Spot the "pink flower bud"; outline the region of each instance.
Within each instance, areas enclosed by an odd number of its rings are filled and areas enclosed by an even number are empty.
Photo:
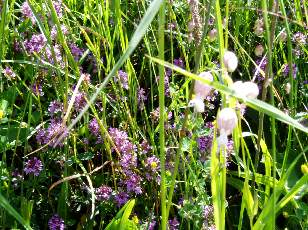
[[[209,40],[211,42],[212,42],[216,39],[217,35],[217,30],[215,29],[211,29],[213,30],[210,30],[208,34]]]
[[[194,88],[194,92],[197,98],[198,97],[204,99],[209,95],[212,89],[213,88],[209,86],[200,81],[197,80],[195,83]],[[211,73],[209,72],[203,72],[199,74],[199,76],[206,80],[213,81],[213,77]]]
[[[255,50],[255,54],[257,57],[261,57],[262,56],[264,51],[264,47],[260,44],[256,46]]]
[[[234,53],[230,51],[226,51],[224,54],[223,60],[224,62],[225,67],[226,67],[228,72],[234,72],[236,69],[238,65],[238,59]]]
[[[217,122],[218,128],[221,134],[223,134],[230,135],[237,124],[237,116],[234,110],[235,109],[227,108],[223,108],[219,113],[217,117]]]

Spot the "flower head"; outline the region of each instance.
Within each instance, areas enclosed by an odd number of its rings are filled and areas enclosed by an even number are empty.
[[[65,226],[64,221],[58,214],[53,215],[50,219],[49,218],[48,225],[50,230],[64,230]]]
[[[123,192],[119,192],[119,193],[115,195],[115,201],[118,207],[120,207],[125,204],[128,200],[129,199],[129,195],[127,193]]]
[[[209,86],[201,81],[197,80],[195,83],[194,88],[194,92],[197,98],[198,97],[204,99],[211,93],[213,87]],[[209,72],[203,72],[199,74],[199,78],[200,77],[204,79],[209,81],[213,81],[213,75]]]
[[[238,59],[237,57],[233,52],[229,51],[225,51],[223,59],[225,67],[226,67],[228,72],[234,72],[236,69],[238,65]]]
[[[234,110],[235,109],[228,108],[224,108],[218,113],[217,120],[218,129],[219,129],[221,133],[223,133],[227,135],[230,135],[237,124],[237,116]]]
[[[112,189],[109,187],[105,185],[102,185],[102,186],[96,189],[95,188],[95,193],[97,200],[101,201],[104,200],[109,200],[111,196],[112,192]]]
[[[25,163],[24,172],[27,174],[31,174],[31,173],[35,175],[36,176],[38,176],[43,169],[43,165],[41,161],[36,157],[35,157],[31,159],[30,159]]]

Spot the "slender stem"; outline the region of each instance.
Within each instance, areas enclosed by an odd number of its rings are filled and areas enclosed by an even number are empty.
[[[176,157],[175,161],[175,165],[173,173],[172,178],[171,184],[168,196],[167,213],[167,217],[169,216],[170,206],[171,208],[173,194],[175,185],[175,182],[179,165],[180,159],[181,154],[182,156],[182,140],[184,136],[180,134],[179,137],[179,146]],[[208,27],[208,23],[204,23],[202,38],[200,43],[196,50],[195,62],[194,73],[198,73],[200,64],[201,62],[201,58],[203,50],[203,46],[205,38],[207,34]],[[189,108],[188,106],[185,110],[184,114],[184,121],[181,129],[184,134],[188,120]],[[214,0],[210,0],[210,1],[207,6],[207,15],[204,21],[206,22],[209,20],[211,7],[213,4]],[[193,79],[189,94],[189,100],[191,100],[193,92],[194,86],[195,81]]]
[[[159,126],[159,130],[160,152],[160,157],[161,179],[160,191],[161,201],[161,210],[162,220],[161,229],[164,230],[167,228],[167,224],[166,201],[166,193],[165,162],[165,130],[164,126],[165,120],[165,88],[164,81],[165,73],[164,66],[160,64],[159,69],[159,76],[160,74],[159,83],[159,109],[160,113]],[[165,18],[165,1],[163,1],[159,13],[159,18],[158,41],[158,46],[159,58],[164,61],[164,40]]]

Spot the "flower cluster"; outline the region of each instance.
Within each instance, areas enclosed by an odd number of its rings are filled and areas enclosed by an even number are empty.
[[[99,187],[100,188],[95,189],[95,193],[97,200],[101,201],[105,200],[109,200],[112,194],[112,188],[108,187],[110,186],[103,185]]]
[[[48,224],[50,230],[64,230],[65,228],[64,220],[57,214],[54,215],[49,219]]]
[[[27,174],[32,174],[36,176],[38,176],[43,169],[43,165],[41,161],[36,157],[32,157],[34,158],[28,160],[25,164],[24,171]]]
[[[61,147],[64,145],[64,141],[65,139],[69,134],[67,128],[60,119],[51,119],[51,122],[48,128],[46,129],[40,129],[37,134],[36,137],[37,142],[42,145],[47,144],[52,148]]]

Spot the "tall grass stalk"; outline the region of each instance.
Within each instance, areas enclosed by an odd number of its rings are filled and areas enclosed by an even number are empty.
[[[164,230],[167,228],[167,219],[168,219],[166,207],[166,185],[165,164],[165,160],[166,156],[165,149],[165,112],[166,114],[165,107],[165,71],[164,66],[160,65],[159,68],[159,126],[159,132],[160,154],[161,182],[160,188],[161,206],[161,214],[162,220],[161,229]],[[158,55],[161,60],[164,60],[165,45],[165,37],[164,33],[165,29],[165,0],[163,1],[160,7],[159,14],[158,42],[158,49],[159,55]]]

